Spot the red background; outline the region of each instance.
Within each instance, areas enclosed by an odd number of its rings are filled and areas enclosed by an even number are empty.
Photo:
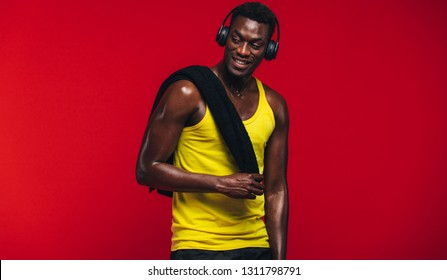
[[[150,195],[145,187],[138,186],[134,177],[134,166],[152,101],[161,82],[174,70],[191,64],[214,65],[222,56],[222,50],[213,40],[224,16],[240,1],[150,1],[77,1],[73,4],[57,1],[16,1],[2,0],[0,7],[0,259],[168,259],[170,242],[170,199],[154,194]],[[262,64],[256,75],[285,96],[289,105],[291,122],[289,163],[290,219],[288,257],[292,259],[447,259],[447,253],[447,171],[447,16],[447,1],[386,0],[370,1],[272,1],[265,1],[277,15],[281,24],[281,44],[277,60]]]

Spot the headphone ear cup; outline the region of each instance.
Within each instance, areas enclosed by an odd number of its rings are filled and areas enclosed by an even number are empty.
[[[276,58],[278,50],[279,44],[279,43],[272,40],[270,40],[267,46],[267,48],[264,57],[267,60],[271,60]]]
[[[219,30],[216,36],[216,41],[220,46],[224,46],[226,42],[229,31],[229,27],[222,25],[219,29]]]

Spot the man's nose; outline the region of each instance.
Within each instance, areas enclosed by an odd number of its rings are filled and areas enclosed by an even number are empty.
[[[249,56],[250,52],[249,48],[248,43],[242,43],[237,49],[238,54],[242,57],[244,57]]]

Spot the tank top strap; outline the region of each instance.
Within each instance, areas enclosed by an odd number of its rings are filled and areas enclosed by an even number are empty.
[[[259,102],[258,106],[261,107],[261,106],[265,106],[266,102],[266,96],[264,88],[262,83],[259,79],[255,78],[257,85],[257,86],[259,93]]]

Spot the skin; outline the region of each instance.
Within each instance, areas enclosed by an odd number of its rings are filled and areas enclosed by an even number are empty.
[[[258,174],[238,173],[227,176],[216,176],[203,174],[191,173],[166,163],[168,158],[174,151],[183,128],[196,124],[204,117],[206,106],[197,88],[190,81],[182,80],[172,84],[164,93],[163,97],[148,124],[140,151],[137,164],[137,180],[140,184],[174,192],[195,192],[220,193],[235,199],[253,199],[261,195],[265,195],[265,221],[271,249],[274,259],[285,259],[286,253],[288,215],[288,198],[286,174],[287,164],[287,144],[289,121],[287,108],[285,100],[275,91],[264,85],[268,102],[274,113],[276,126],[266,146],[264,175]],[[255,80],[252,75],[262,61],[268,41],[268,25],[264,24],[239,16],[235,20],[230,28],[229,35],[225,46],[224,59],[211,69],[223,83],[230,98],[243,121],[249,118],[256,112],[259,96]],[[234,96],[234,88],[243,96]]]

